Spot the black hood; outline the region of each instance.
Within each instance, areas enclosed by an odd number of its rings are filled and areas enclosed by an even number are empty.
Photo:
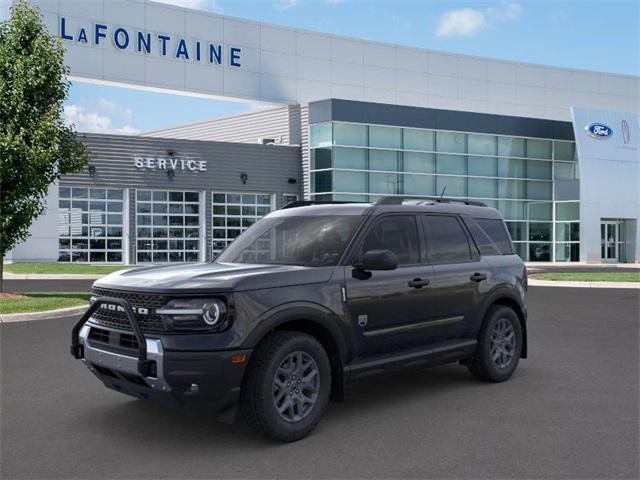
[[[309,267],[285,265],[264,265],[221,263],[200,263],[198,264],[138,267],[118,271],[101,278],[94,283],[94,287],[119,290],[161,293],[195,293],[243,291],[327,282],[331,277],[334,267]]]

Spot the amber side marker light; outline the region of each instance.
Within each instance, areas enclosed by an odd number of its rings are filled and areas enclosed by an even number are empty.
[[[241,355],[235,355],[231,356],[231,363],[236,364],[243,363],[246,361],[247,357],[247,355],[243,354]]]

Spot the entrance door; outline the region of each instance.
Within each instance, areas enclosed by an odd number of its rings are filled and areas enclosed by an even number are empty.
[[[601,224],[601,257],[603,262],[617,263],[619,259],[618,241],[619,229],[619,222],[611,221],[603,221]]]

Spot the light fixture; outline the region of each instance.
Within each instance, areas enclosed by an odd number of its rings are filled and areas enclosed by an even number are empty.
[[[243,184],[246,184],[248,179],[248,177],[247,173],[243,172],[240,174],[240,178]]]
[[[173,178],[175,175],[175,170],[171,168],[169,169],[167,169],[167,176],[170,178],[168,179],[173,179]]]
[[[173,157],[176,153],[176,151],[172,149],[167,149],[166,152],[168,156]]]
[[[95,176],[96,172],[96,168],[95,164],[88,164],[87,166],[87,170],[90,176]]]
[[[298,181],[294,178],[289,178],[288,181],[289,184],[296,184],[297,182]]]

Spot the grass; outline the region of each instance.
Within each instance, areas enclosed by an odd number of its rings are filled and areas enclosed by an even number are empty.
[[[96,265],[72,263],[13,263],[4,265],[4,271],[16,274],[106,274],[128,267],[121,265]]]
[[[0,298],[0,314],[4,314],[34,312],[38,312],[83,305],[88,303],[91,293],[85,292],[34,292],[30,293],[23,293],[29,298]]]
[[[640,282],[640,272],[573,272],[569,273],[559,272],[554,273],[548,273],[532,274],[531,278],[540,280],[563,281],[605,282]]]

